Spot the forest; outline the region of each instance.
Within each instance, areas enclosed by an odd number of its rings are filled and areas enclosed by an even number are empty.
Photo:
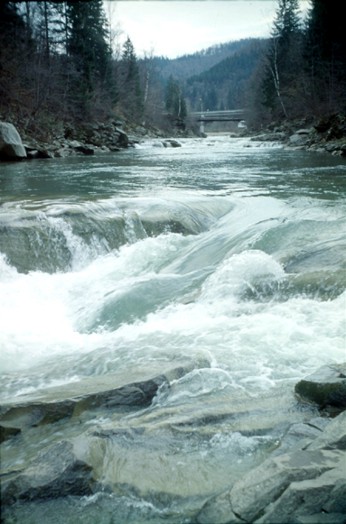
[[[42,139],[51,136],[71,125],[77,126],[83,122],[122,120],[143,126],[155,126],[168,132],[171,125],[184,121],[192,110],[247,108],[251,115],[251,125],[255,128],[260,124],[300,118],[313,118],[345,112],[346,100],[346,55],[345,34],[340,7],[326,0],[312,0],[307,20],[301,21],[298,0],[278,0],[275,19],[269,39],[250,39],[224,44],[173,60],[162,57],[148,56],[138,60],[130,36],[119,50],[114,43],[102,0],[74,1],[56,1],[34,1],[0,2],[0,119],[13,123],[26,133],[30,133]]]

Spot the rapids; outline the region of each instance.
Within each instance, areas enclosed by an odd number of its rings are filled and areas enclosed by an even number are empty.
[[[0,165],[0,338],[1,402],[13,400],[19,395],[77,382],[85,378],[163,366],[185,359],[196,363],[193,370],[160,390],[149,408],[117,416],[118,426],[145,429],[145,434],[118,444],[129,456],[120,463],[109,448],[99,471],[111,486],[130,486],[84,499],[45,503],[47,507],[30,505],[30,513],[18,516],[26,522],[37,522],[41,513],[58,509],[62,522],[97,522],[137,523],[152,522],[187,523],[202,499],[233,483],[239,474],[258,464],[276,444],[287,424],[311,415],[313,408],[300,405],[294,397],[294,383],[323,364],[345,361],[345,247],[345,199],[346,161],[326,154],[287,150],[278,145],[218,136],[202,139],[182,139],[182,148],[161,148],[158,141],[146,141],[135,149],[110,154]],[[99,427],[109,424],[109,419],[93,421]],[[9,451],[8,465],[16,462]],[[58,437],[46,432],[48,441]],[[85,515],[79,521],[75,512]]]

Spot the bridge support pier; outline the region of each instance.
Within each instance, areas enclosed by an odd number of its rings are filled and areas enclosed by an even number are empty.
[[[205,133],[205,125],[204,121],[200,121],[200,133],[203,134]]]

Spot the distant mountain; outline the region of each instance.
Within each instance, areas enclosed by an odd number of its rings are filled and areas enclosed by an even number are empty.
[[[182,81],[194,75],[198,75],[208,70],[225,59],[245,50],[261,41],[260,39],[242,39],[244,40],[235,41],[216,45],[189,55],[184,55],[175,59],[170,59],[163,57],[153,57],[152,61],[158,73],[165,79],[172,75],[177,80]]]
[[[241,45],[225,58],[203,72],[191,76],[186,80],[184,94],[188,102],[189,108],[193,110],[213,110],[234,109],[246,106],[246,100],[249,90],[249,86],[262,59],[267,45],[267,40],[263,39],[250,39],[248,40],[239,42]]]

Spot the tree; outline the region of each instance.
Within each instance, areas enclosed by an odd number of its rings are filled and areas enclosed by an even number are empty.
[[[111,51],[109,45],[107,25],[105,16],[103,10],[102,0],[79,1],[73,2],[69,0],[66,4],[67,28],[67,53],[73,61],[77,74],[75,79],[74,90],[78,100],[80,109],[89,111],[92,106],[93,95],[96,89],[106,88],[107,94],[112,85],[111,64]]]
[[[168,80],[166,88],[165,103],[166,108],[169,114],[174,117],[183,120],[187,117],[187,111],[185,99],[182,95],[181,89],[177,81],[171,75]]]
[[[297,60],[300,56],[299,47],[301,39],[301,33],[299,16],[298,11],[298,0],[278,0],[278,7],[272,31],[266,59],[265,73],[262,85],[263,93],[263,102],[265,106],[271,110],[273,116],[282,115],[287,118],[288,112],[289,99],[294,93],[294,83],[297,76]]]
[[[314,111],[322,112],[339,110],[338,109],[346,106],[346,35],[342,13],[338,6],[325,0],[312,0],[312,6],[309,15],[306,32],[305,47],[306,70],[309,80],[309,97]]]
[[[143,96],[140,81],[139,69],[136,55],[134,47],[130,38],[128,36],[123,46],[119,71],[121,80],[120,93],[120,99],[122,107],[127,115],[138,120],[141,119],[143,112]]]

